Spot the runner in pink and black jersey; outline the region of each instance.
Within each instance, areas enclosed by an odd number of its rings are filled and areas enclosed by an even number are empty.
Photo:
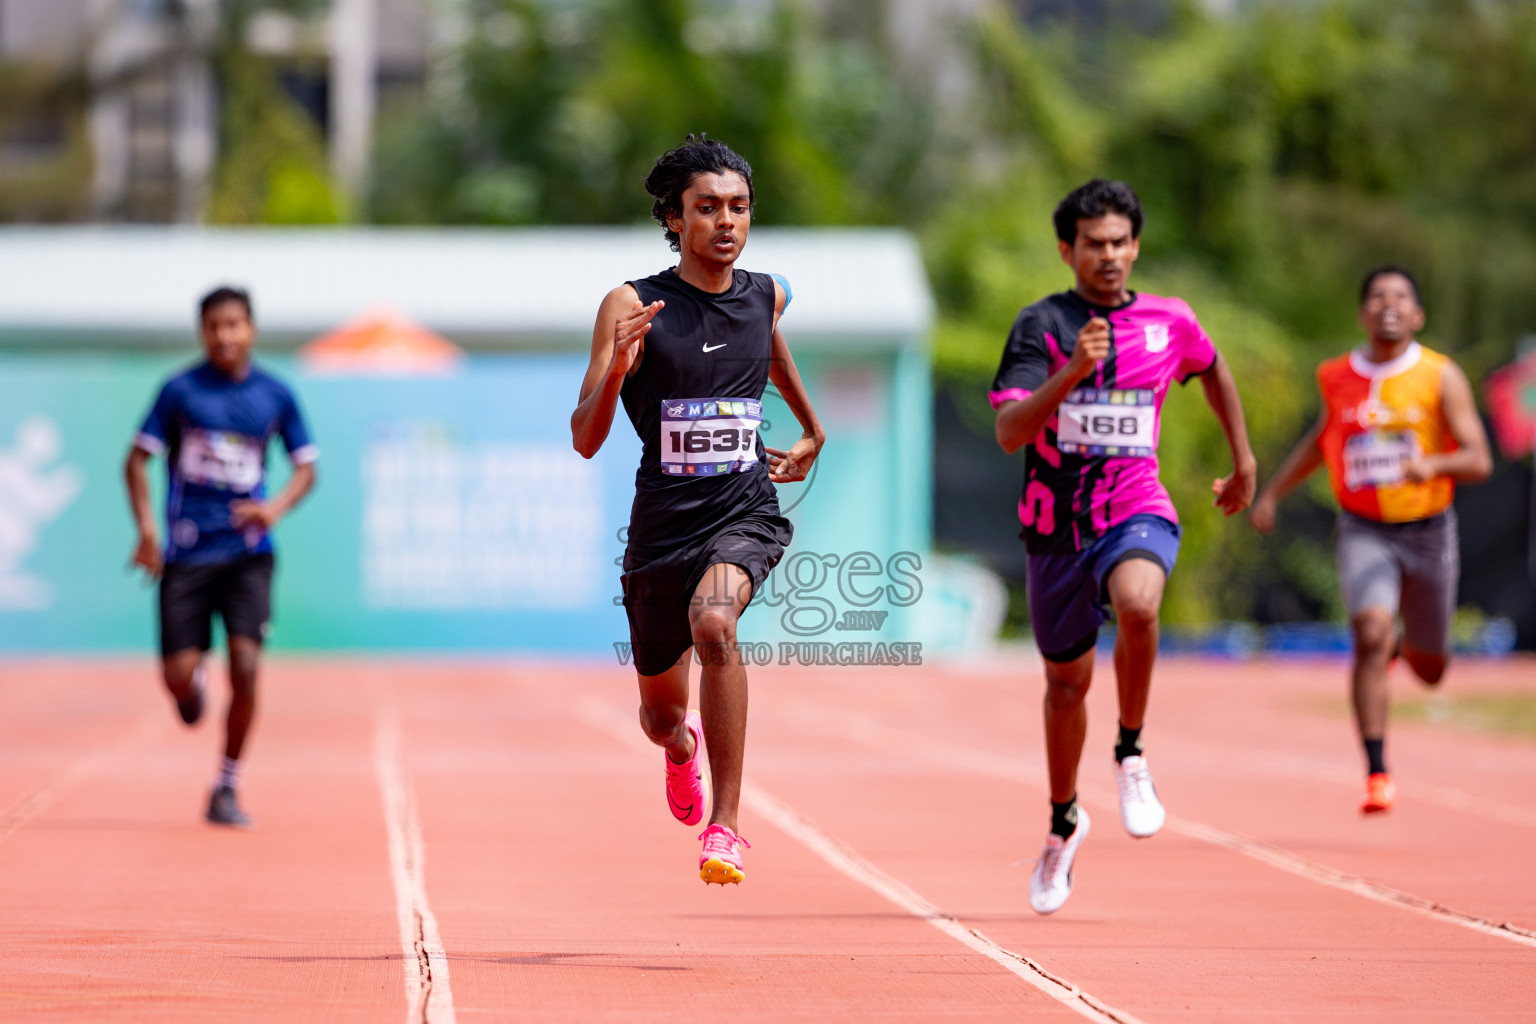
[[[1025,447],[1025,477],[1019,512],[1028,557],[1027,586],[1032,627],[1046,667],[1045,723],[1053,814],[1051,831],[1031,879],[1031,906],[1045,915],[1059,909],[1071,892],[1073,859],[1089,827],[1088,815],[1077,807],[1075,782],[1087,724],[1084,700],[1092,677],[1098,631],[1112,610],[1118,626],[1114,654],[1120,710],[1119,738],[1114,751],[1123,825],[1133,837],[1151,837],[1166,819],[1142,753],[1141,734],[1158,642],[1158,616],[1166,580],[1176,560],[1180,536],[1177,513],[1159,478],[1158,449],[1162,408],[1169,386],[1198,377],[1229,442],[1235,471],[1214,484],[1215,504],[1230,516],[1248,507],[1255,493],[1256,471],[1237,390],[1228,368],[1184,301],[1131,292],[1127,281],[1138,254],[1143,215],[1138,198],[1126,184],[1094,179],[1068,195],[1053,214],[1060,254],[1075,273],[1075,289],[1046,297],[1021,311],[1012,327],[991,392],[998,442],[1009,454]]]

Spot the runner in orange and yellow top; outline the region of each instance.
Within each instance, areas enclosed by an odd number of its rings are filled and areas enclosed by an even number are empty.
[[[1341,509],[1336,550],[1340,582],[1353,633],[1352,701],[1369,768],[1362,813],[1384,812],[1392,807],[1396,794],[1382,754],[1389,699],[1387,665],[1399,652],[1418,677],[1432,686],[1442,679],[1451,651],[1451,627],[1459,575],[1459,553],[1453,497],[1456,483],[1483,481],[1491,471],[1491,454],[1467,378],[1450,358],[1421,346],[1413,337],[1426,323],[1418,286],[1407,270],[1390,265],[1369,272],[1362,283],[1359,319],[1368,336],[1367,344],[1321,365],[1316,375],[1324,406],[1319,419],[1256,498],[1249,519],[1264,534],[1273,531],[1278,501],[1324,463]]]

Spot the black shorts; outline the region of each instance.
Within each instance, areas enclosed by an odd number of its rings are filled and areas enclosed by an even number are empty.
[[[161,652],[164,657],[191,648],[207,651],[212,645],[212,616],[218,613],[229,636],[240,636],[261,642],[265,638],[270,617],[270,596],[274,562],[272,554],[264,553],[213,564],[167,564],[160,583],[159,598]]]
[[[783,555],[794,534],[792,524],[777,512],[777,504],[733,519],[704,540],[646,561],[626,550],[622,579],[623,599],[630,626],[633,664],[640,675],[657,676],[672,668],[693,644],[688,610],[695,589],[711,565],[722,563],[737,564],[748,574],[755,594]]]

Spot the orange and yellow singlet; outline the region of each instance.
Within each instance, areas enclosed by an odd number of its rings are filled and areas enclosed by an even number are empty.
[[[1442,410],[1441,383],[1448,358],[1413,342],[1400,356],[1385,363],[1372,363],[1358,351],[1324,362],[1317,371],[1318,384],[1328,415],[1319,442],[1335,494],[1343,509],[1369,520],[1392,523],[1423,519],[1438,514],[1451,504],[1455,483],[1444,475],[1419,484],[1404,480],[1403,463],[1413,455],[1449,452],[1457,448]]]

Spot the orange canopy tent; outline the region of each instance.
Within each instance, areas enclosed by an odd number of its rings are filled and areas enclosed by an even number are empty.
[[[459,346],[390,310],[372,310],[314,340],[299,350],[299,358],[307,370],[318,373],[407,375],[448,373],[457,368],[465,356]]]

